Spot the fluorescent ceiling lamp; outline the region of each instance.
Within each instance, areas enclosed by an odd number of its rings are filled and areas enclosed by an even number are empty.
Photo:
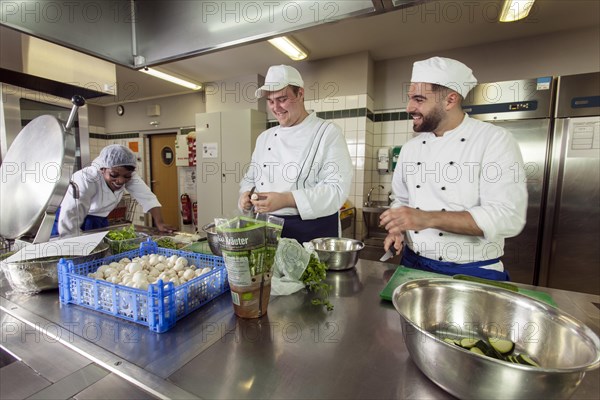
[[[505,0],[500,16],[499,21],[502,22],[512,22],[520,20],[526,17],[529,13],[532,7],[535,0]]]
[[[308,57],[307,51],[303,49],[301,45],[300,45],[292,39],[286,36],[282,36],[268,40],[270,43],[293,60],[296,61],[302,60]]]
[[[152,68],[147,68],[147,67],[140,70],[140,71],[153,76],[185,87],[194,90],[199,90],[203,87],[201,85],[184,80],[170,75]]]

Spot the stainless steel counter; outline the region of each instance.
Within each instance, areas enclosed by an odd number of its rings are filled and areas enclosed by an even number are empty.
[[[11,294],[5,282],[0,289],[0,307],[23,324],[23,330],[37,329],[40,334],[63,344],[156,397],[169,398],[278,398],[303,399],[346,398],[350,399],[379,398],[453,398],[423,375],[411,360],[403,342],[399,316],[391,303],[380,299],[379,294],[395,270],[396,265],[360,260],[357,267],[349,271],[330,272],[328,278],[334,289],[330,299],[335,308],[331,313],[310,303],[311,295],[303,292],[289,296],[271,297],[267,316],[256,320],[243,320],[234,316],[229,293],[224,294],[197,311],[178,321],[173,329],[159,335],[142,326],[72,305],[60,305],[57,291],[44,292],[34,296]],[[540,288],[535,288],[550,293],[561,308],[600,333],[600,296]],[[587,373],[573,399],[600,399],[600,369]],[[21,341],[34,340],[30,335],[22,335]]]

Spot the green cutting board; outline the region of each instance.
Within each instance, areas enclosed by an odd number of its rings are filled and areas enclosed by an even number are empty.
[[[417,279],[428,278],[451,278],[450,276],[399,266],[385,287],[380,293],[380,297],[385,300],[392,301],[392,296],[393,292],[397,287],[406,282]],[[549,294],[529,289],[518,288],[518,293],[546,303],[554,307],[558,306]]]

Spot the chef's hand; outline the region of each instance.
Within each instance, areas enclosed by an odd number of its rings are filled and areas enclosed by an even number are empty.
[[[159,231],[162,232],[171,233],[175,231],[176,229],[173,227],[163,222],[160,223],[156,222],[156,226]]]
[[[395,249],[394,250],[395,255],[397,255],[401,252],[404,245],[404,236],[403,234],[397,235],[388,234],[384,241],[384,250],[387,251],[391,248]]]
[[[428,213],[424,211],[413,208],[404,206],[396,208],[391,208],[382,213],[380,217],[380,227],[385,228],[388,232],[388,234],[395,235],[401,235],[408,230],[422,230],[428,228]]]
[[[251,191],[247,191],[243,192],[239,199],[238,203],[240,210],[247,211],[251,210],[252,206],[250,195]]]
[[[161,211],[161,207],[155,207],[149,210],[149,212],[153,219],[154,224],[155,224],[157,229],[161,232],[165,232],[170,233],[174,232],[177,229],[173,227],[164,222],[163,217]]]
[[[257,213],[270,213],[286,207],[297,207],[293,196],[291,192],[285,192],[281,193],[277,192],[263,192],[261,193],[254,193],[253,198],[251,201],[254,206]]]

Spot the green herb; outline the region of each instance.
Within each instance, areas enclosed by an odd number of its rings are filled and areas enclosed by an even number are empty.
[[[158,247],[172,249],[178,249],[184,246],[179,246],[174,240],[164,237],[166,238],[161,238],[157,240],[156,241]]]
[[[133,224],[128,227],[116,230],[111,230],[107,233],[106,238],[109,239],[109,243],[112,253],[116,254],[135,249],[139,248],[139,243],[143,240],[136,240],[132,242],[131,238],[132,239],[138,239],[138,235],[136,234],[134,225]]]
[[[311,303],[314,305],[322,305],[326,307],[327,311],[332,311],[334,307],[329,301],[328,299],[331,286],[322,281],[326,278],[327,265],[319,261],[315,255],[311,254],[309,262],[304,272],[301,277],[301,281],[307,286],[308,290],[316,293],[319,297],[312,300]]]
[[[110,230],[106,235],[109,239],[114,240],[123,240],[135,238],[137,236],[135,230],[133,223],[131,226],[122,228],[123,229],[115,230]]]

